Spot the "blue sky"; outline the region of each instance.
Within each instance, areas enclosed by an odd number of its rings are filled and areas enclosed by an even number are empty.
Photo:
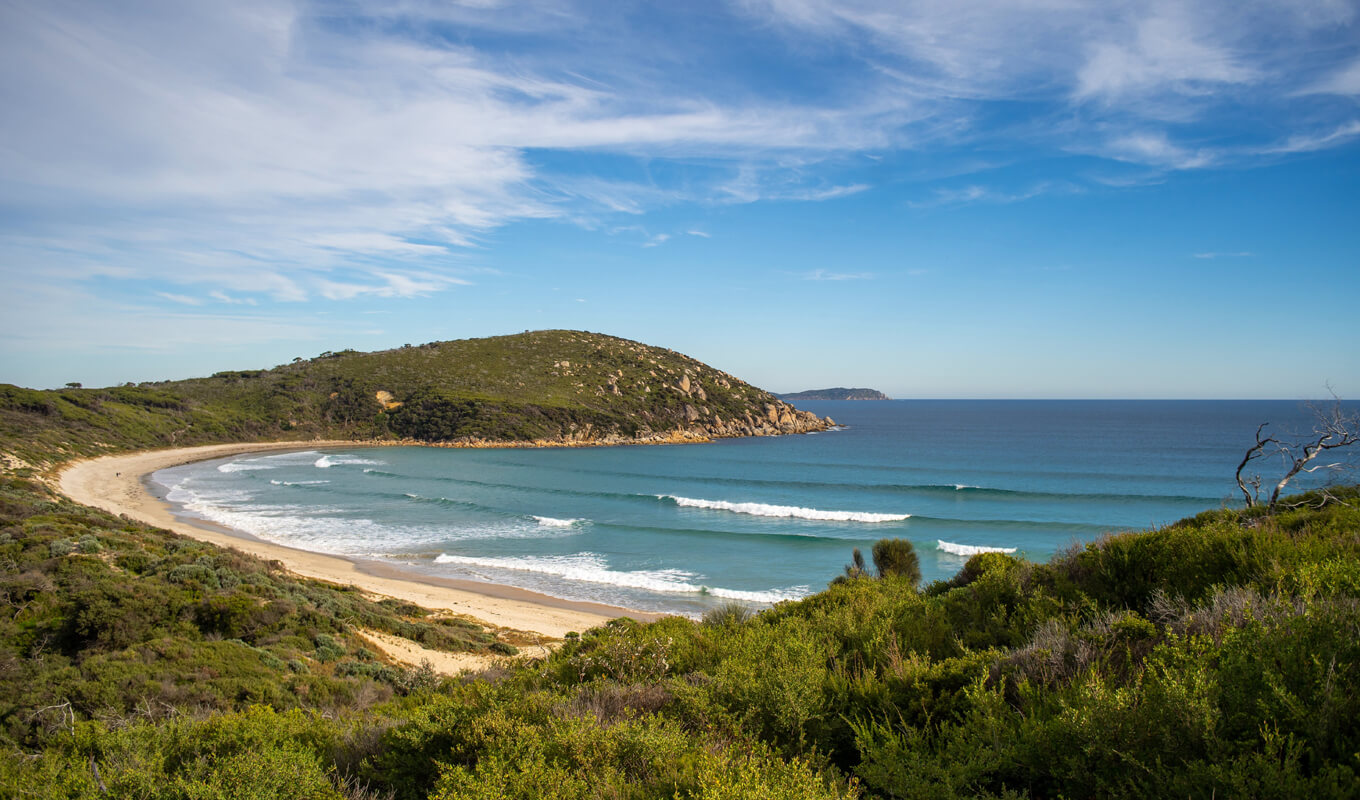
[[[586,2],[9,2],[0,3],[0,381],[40,387],[185,377],[284,363],[297,356],[561,327],[605,332],[683,351],[777,392],[833,385],[872,386],[899,397],[1275,397],[1360,397],[1360,2],[876,2],[872,0],[740,0],[684,3]]]

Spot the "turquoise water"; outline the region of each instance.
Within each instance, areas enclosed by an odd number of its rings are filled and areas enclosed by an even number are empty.
[[[519,586],[555,596],[693,615],[733,598],[759,606],[816,592],[843,569],[855,547],[867,549],[879,537],[903,537],[915,542],[926,581],[951,577],[974,547],[1003,548],[1037,561],[1106,532],[1148,528],[1237,501],[1232,473],[1260,422],[1307,429],[1310,417],[1297,403],[1249,401],[892,401],[801,403],[802,407],[846,424],[847,428],[813,435],[729,440],[700,445],[567,449],[467,450],[407,447],[314,451],[237,457],[164,470],[153,476],[187,512],[271,541],[314,551],[389,561],[418,572]]]

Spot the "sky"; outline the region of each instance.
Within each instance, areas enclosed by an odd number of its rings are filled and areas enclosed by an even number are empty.
[[[834,0],[273,2],[0,0],[0,381],[34,387],[99,386],[265,367],[348,347],[363,350],[550,328],[593,330],[679,350],[772,391],[863,385],[903,398],[1360,398],[1360,0],[1142,2]]]

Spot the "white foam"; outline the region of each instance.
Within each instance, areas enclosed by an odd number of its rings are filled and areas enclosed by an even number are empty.
[[[1008,554],[1016,552],[1016,548],[967,545],[937,540],[937,549],[953,555],[964,556],[970,556],[982,553],[1003,553]]]
[[[908,519],[911,514],[894,514],[852,511],[822,510],[818,509],[757,503],[739,503],[689,498],[670,495],[657,495],[663,499],[670,499],[680,506],[723,511],[764,517],[791,518],[824,521],[841,521],[875,523],[898,521]]]
[[[547,556],[528,556],[516,558],[492,557],[472,557],[442,554],[435,558],[435,563],[543,574],[572,581],[601,584],[669,594],[698,594],[768,604],[806,596],[810,588],[802,586],[764,591],[747,591],[706,586],[695,582],[700,575],[680,569],[619,571],[609,569],[603,556],[588,551],[571,555]]]
[[[562,519],[536,515],[529,515],[540,525],[546,527],[556,527],[563,528],[572,527],[584,522],[586,520],[578,519]]]
[[[239,462],[235,461],[219,465],[216,470],[223,473],[231,473],[247,471],[255,471],[275,469],[277,465],[246,462]]]
[[[333,466],[348,465],[358,465],[381,466],[386,464],[386,462],[349,455],[324,455],[314,461],[314,466],[318,468],[328,468]]]
[[[322,485],[330,483],[328,480],[291,481],[283,481],[273,479],[269,480],[272,485],[293,486]]]

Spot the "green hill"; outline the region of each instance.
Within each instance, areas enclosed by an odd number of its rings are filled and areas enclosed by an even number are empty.
[[[92,389],[74,388],[46,391],[0,385],[0,431],[13,455],[31,464],[121,449],[227,442],[324,438],[408,440],[439,443],[520,442],[599,444],[703,440],[708,438],[793,433],[824,429],[828,423],[728,374],[676,352],[610,336],[576,331],[543,331],[507,336],[433,343],[365,354],[346,349],[268,369],[222,372],[206,378]]]

